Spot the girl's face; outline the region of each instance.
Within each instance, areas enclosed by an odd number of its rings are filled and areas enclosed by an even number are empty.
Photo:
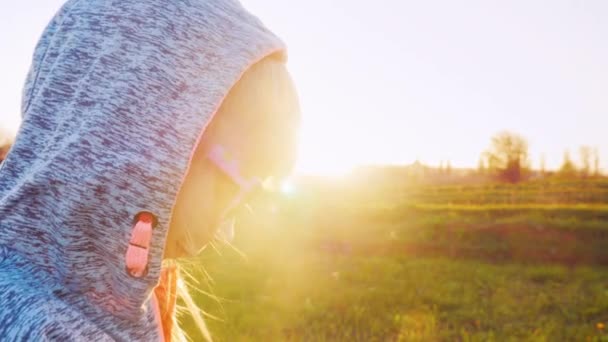
[[[255,65],[252,72],[246,73],[224,101],[220,109],[205,132],[201,142],[197,148],[174,207],[171,224],[165,250],[165,258],[173,258],[193,256],[214,238],[218,227],[227,218],[221,216],[243,189],[208,157],[214,146],[221,146],[226,153],[226,160],[237,160],[239,174],[244,179],[265,179],[269,177],[282,178],[289,173],[295,162],[299,117],[298,106],[293,106],[295,93],[279,94],[269,86],[264,87],[255,76],[256,73],[267,73],[269,70],[257,70]],[[274,74],[273,78],[289,76]],[[280,82],[284,89],[287,82]]]
[[[246,189],[241,185],[215,162],[208,157],[213,146],[220,146],[229,154],[225,156],[226,162],[233,160],[239,161],[238,174],[241,179],[251,181],[257,179],[261,180],[286,174],[293,165],[293,151],[289,152],[284,150],[286,145],[295,145],[295,141],[288,141],[284,139],[273,144],[266,144],[258,145],[252,141],[248,144],[247,134],[243,131],[241,135],[229,135],[237,138],[216,139],[216,142],[204,141],[195,155],[174,208],[172,229],[178,226],[179,236],[173,236],[167,244],[165,256],[171,258],[191,256],[195,254],[209,242],[213,239],[218,227],[229,217],[222,217]],[[255,155],[259,160],[248,160],[247,155]],[[282,148],[272,149],[267,149],[268,146]],[[229,153],[234,150],[240,153]]]

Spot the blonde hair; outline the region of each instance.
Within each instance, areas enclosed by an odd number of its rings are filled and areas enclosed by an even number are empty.
[[[203,136],[203,140],[212,141],[224,134],[230,134],[235,125],[244,125],[254,134],[255,152],[241,157],[241,164],[251,165],[255,169],[272,165],[271,176],[281,178],[288,174],[295,163],[297,132],[300,120],[299,100],[293,82],[284,62],[279,56],[271,55],[252,65],[231,89]],[[183,305],[177,307],[178,314],[189,314],[203,336],[208,341],[212,341],[211,334],[205,322],[204,316],[210,317],[195,302],[187,288],[197,286],[196,281],[188,282],[181,274],[184,268],[174,261],[166,260],[172,267],[177,264],[177,294],[179,302]],[[174,323],[171,337],[173,341],[188,341],[188,334],[180,328],[176,315],[171,316]],[[179,236],[188,236],[187,232]]]

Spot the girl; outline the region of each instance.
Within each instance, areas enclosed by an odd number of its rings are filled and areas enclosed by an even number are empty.
[[[266,177],[286,175],[293,164],[299,113],[296,93],[285,67],[285,45],[234,0],[69,0],[48,25],[35,50],[32,67],[26,81],[22,107],[23,121],[13,146],[0,170],[0,340],[152,341],[168,340],[180,330],[173,326],[176,272],[167,260],[195,255],[216,233],[217,226],[229,220],[231,211],[245,202]]]

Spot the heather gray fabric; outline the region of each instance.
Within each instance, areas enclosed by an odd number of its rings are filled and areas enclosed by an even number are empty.
[[[235,1],[175,0],[72,0],[67,2],[48,25],[35,50],[32,66],[24,90],[21,127],[15,142],[0,171],[0,340],[77,340],[94,341],[111,340],[152,341],[159,338],[149,300],[150,294],[158,280],[164,244],[173,205],[198,139],[231,87],[251,64],[273,53],[284,59],[283,43]],[[138,280],[125,272],[125,257],[135,214],[148,210],[159,218],[152,242],[148,274]]]

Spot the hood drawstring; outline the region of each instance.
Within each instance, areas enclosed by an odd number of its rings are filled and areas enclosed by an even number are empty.
[[[131,276],[139,278],[146,275],[148,267],[149,251],[150,243],[152,236],[153,225],[155,224],[155,218],[151,213],[143,212],[136,216],[137,221],[132,231],[132,234],[126,254],[126,267],[127,271]]]
[[[177,268],[175,264],[170,264],[162,267],[158,284],[155,287],[152,300],[154,313],[157,320],[161,341],[170,342],[174,321],[174,316],[177,294]],[[154,215],[148,212],[140,212],[136,217],[136,222],[133,228],[128,248],[126,254],[126,267],[127,271],[131,276],[139,278],[146,275],[148,270],[149,250],[153,229],[156,224],[156,219]]]
[[[165,342],[170,342],[174,323],[177,294],[177,285],[178,273],[177,266],[173,264],[162,267],[159,282],[154,291],[154,295],[158,304],[157,318],[159,318],[163,333]]]

